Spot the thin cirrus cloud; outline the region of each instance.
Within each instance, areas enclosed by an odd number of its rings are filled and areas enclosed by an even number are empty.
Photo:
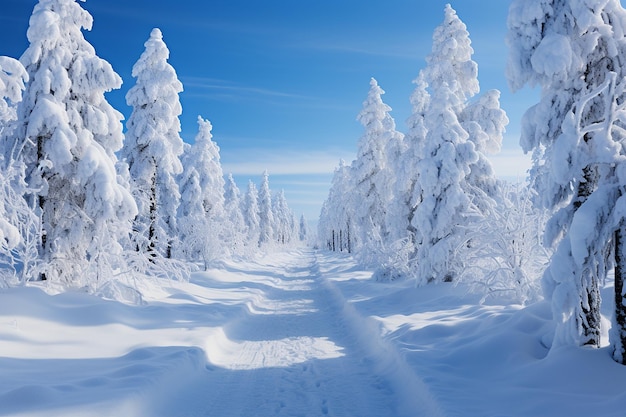
[[[283,150],[277,149],[272,151],[252,149],[222,154],[222,166],[225,173],[241,176],[255,176],[266,170],[272,175],[309,175],[332,174],[337,166],[341,158],[347,159],[351,157],[349,152],[333,150],[326,151],[294,150]]]
[[[233,102],[239,103],[243,101],[254,103],[261,103],[265,105],[282,106],[296,106],[302,108],[321,108],[327,110],[333,110],[344,111],[351,108],[342,104],[331,98],[325,98],[248,85],[244,85],[231,81],[213,78],[189,76],[181,76],[180,78],[185,88],[185,95],[188,97],[214,101]]]

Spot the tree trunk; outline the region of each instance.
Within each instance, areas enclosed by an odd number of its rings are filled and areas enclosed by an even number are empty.
[[[592,277],[591,283],[583,292],[583,297],[586,297],[586,303],[581,299],[581,309],[584,316],[580,318],[581,320],[583,335],[583,345],[595,347],[600,347],[600,336],[601,316],[600,307],[601,301],[599,283],[597,277]]]
[[[45,217],[44,213],[45,213],[44,209],[46,201],[45,197],[39,194],[38,199],[38,205],[40,210],[42,223],[41,227],[40,256],[46,259],[47,245],[47,237],[46,226],[44,222]],[[37,166],[44,159],[43,146],[44,137],[39,136],[37,140]],[[40,273],[40,279],[45,282],[47,279],[45,272]],[[42,177],[45,178],[45,173]]]
[[[582,289],[581,309],[582,317],[579,317],[583,333],[583,345],[598,347],[600,346],[600,334],[601,316],[600,309],[601,299],[598,278],[594,276],[592,271],[584,270],[581,279],[583,284],[586,280],[585,274],[591,275],[590,284]],[[583,169],[583,180],[578,184],[577,195],[573,204],[576,210],[580,207],[597,188],[598,178],[597,166],[589,165]]]
[[[624,294],[624,283],[626,271],[626,229],[624,224],[621,224],[615,234],[615,312],[612,335],[616,340],[612,340],[613,350],[613,356],[616,361],[622,364],[626,365],[626,308]]]

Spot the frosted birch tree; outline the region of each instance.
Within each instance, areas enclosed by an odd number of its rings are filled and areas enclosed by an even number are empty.
[[[121,114],[112,108],[103,93],[121,87],[121,79],[113,70],[110,64],[97,56],[93,47],[84,39],[82,29],[91,30],[92,16],[73,0],[40,0],[33,10],[27,35],[30,45],[20,60],[28,72],[29,82],[18,110],[19,125],[15,132],[16,148],[14,155],[25,163],[27,187],[34,192],[28,197],[42,219],[39,250],[44,266],[41,277],[71,285],[95,287],[111,275],[113,269],[122,267],[121,247],[117,241],[129,231],[130,221],[136,213],[136,205],[128,190],[118,181],[115,152],[121,148],[123,140]]]
[[[127,92],[126,102],[134,109],[127,123],[127,133],[123,153],[129,166],[132,181],[133,193],[138,203],[139,213],[135,219],[133,237],[137,249],[151,257],[160,256],[170,258],[173,243],[177,235],[177,213],[180,197],[179,187],[175,178],[183,172],[180,157],[183,152],[183,142],[180,136],[180,124],[179,117],[182,112],[179,95],[184,89],[174,69],[168,62],[169,51],[163,40],[161,30],[154,28],[145,44],[145,50],[133,67],[132,74],[136,81],[135,85]]]
[[[581,1],[577,0],[515,1],[511,5],[508,22],[510,54],[507,73],[511,87],[520,88],[527,84],[541,86],[542,100],[525,113],[521,144],[525,152],[533,152],[534,167],[531,172],[539,205],[553,211],[544,236],[545,244],[557,248],[543,279],[544,294],[551,301],[557,326],[555,344],[575,344],[599,347],[601,330],[600,286],[612,265],[610,254],[616,253],[616,314],[613,332],[614,357],[620,362],[625,363],[626,321],[622,283],[623,239],[624,227],[622,203],[625,180],[623,165],[624,120],[624,69],[626,16],[618,0]]]

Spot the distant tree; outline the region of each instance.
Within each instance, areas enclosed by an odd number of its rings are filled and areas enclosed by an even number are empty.
[[[249,181],[248,187],[244,199],[242,206],[242,211],[247,230],[247,241],[250,248],[258,248],[260,229],[259,209],[258,198],[258,192],[256,187],[252,181]]]
[[[233,178],[232,174],[228,174],[225,182],[224,193],[224,210],[228,225],[225,230],[225,240],[230,245],[231,249],[234,254],[242,254],[245,248],[246,230],[246,225],[242,210],[242,200],[240,191]]]
[[[331,251],[345,251],[351,253],[357,241],[354,231],[356,227],[354,224],[354,213],[353,194],[354,190],[352,186],[351,172],[350,167],[345,164],[345,161],[340,160],[339,167],[335,170],[328,198],[323,204],[318,225],[318,234],[319,244]]]
[[[292,242],[295,237],[296,230],[295,219],[293,213],[289,207],[283,190],[279,191],[281,192],[275,193],[272,201],[275,226],[275,240],[281,244],[288,244]]]
[[[94,49],[83,37],[82,29],[91,30],[92,18],[75,0],[40,0],[33,10],[27,35],[30,45],[21,58],[29,77],[23,100],[18,108],[19,123],[14,134],[16,144],[14,156],[24,163],[27,188],[31,192],[29,199],[31,206],[35,207],[42,220],[39,238],[39,251],[43,262],[42,278],[77,286],[88,285],[93,288],[112,275],[111,270],[123,267],[122,248],[117,241],[129,231],[130,221],[136,213],[136,205],[128,190],[120,183],[117,176],[115,152],[121,148],[123,140],[121,114],[112,108],[103,93],[121,87],[121,78],[114,72],[109,63],[97,56]]]
[[[179,159],[183,152],[183,142],[180,136],[180,123],[179,119],[182,109],[179,99],[179,94],[184,89],[174,69],[168,62],[169,52],[159,29],[153,29],[148,40],[145,44],[145,50],[133,67],[132,74],[137,83],[127,92],[126,102],[134,109],[127,123],[126,143],[122,152],[129,166],[134,195],[138,203],[139,213],[135,219],[133,237],[138,250],[147,253],[150,257],[161,256],[170,258],[173,243],[178,233],[176,219],[180,196],[176,178],[182,171],[182,165]]]
[[[272,200],[269,182],[269,175],[267,171],[262,174],[262,179],[258,193],[258,200],[259,238],[259,246],[261,246],[274,242],[275,232],[275,220],[272,207]]]
[[[524,114],[521,144],[525,152],[533,152],[533,167],[531,175],[537,196],[536,202],[554,213],[548,223],[544,238],[546,245],[557,248],[543,279],[545,297],[551,301],[557,322],[555,344],[575,344],[599,347],[601,330],[600,285],[613,265],[610,255],[615,254],[616,315],[612,333],[615,360],[626,363],[626,311],[623,288],[624,260],[624,220],[623,199],[626,176],[623,171],[626,118],[623,109],[626,72],[623,59],[626,54],[626,15],[618,0],[584,2],[571,0],[547,0],[537,4],[516,0],[511,5],[508,22],[509,30],[507,41],[510,47],[509,65],[507,71],[510,85],[515,89],[527,84],[542,86],[541,101]]]
[[[299,224],[298,235],[299,239],[301,242],[305,242],[308,240],[309,236],[308,222],[307,221],[304,214],[302,214],[300,218]]]

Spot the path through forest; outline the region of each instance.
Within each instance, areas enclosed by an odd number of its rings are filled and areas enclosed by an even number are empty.
[[[154,416],[353,416],[357,417],[404,416],[433,416],[442,415],[427,389],[403,362],[393,347],[382,340],[376,324],[360,316],[344,299],[333,283],[332,265],[321,263],[312,251],[301,250],[271,257],[269,262],[261,262],[256,270],[231,270],[231,280],[206,280],[204,285],[238,291],[245,288],[256,289],[256,297],[246,303],[245,314],[238,315],[222,326],[211,329],[205,344],[208,361],[206,371],[197,373],[183,384],[173,387],[175,393],[163,397],[149,413]],[[212,314],[210,304],[206,314]]]

